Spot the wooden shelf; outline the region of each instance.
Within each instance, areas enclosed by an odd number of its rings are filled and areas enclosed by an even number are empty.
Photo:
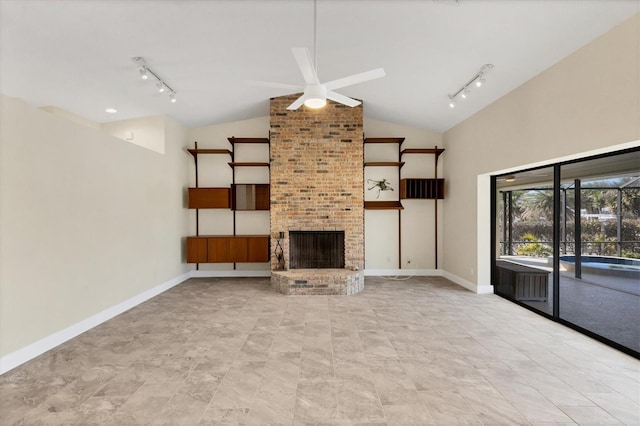
[[[236,167],[269,167],[269,163],[263,162],[229,162],[228,165],[233,168]]]
[[[406,163],[404,162],[365,162],[364,165],[365,167],[370,166],[378,166],[378,167],[382,166],[401,167]]]
[[[376,144],[383,143],[394,143],[401,144],[404,142],[405,138],[401,137],[399,138],[366,138],[364,139],[364,143],[378,143]]]
[[[255,144],[264,143],[269,144],[270,140],[267,138],[239,138],[231,137],[227,140],[233,145],[236,143],[248,143]]]
[[[187,150],[191,155],[195,157],[199,154],[225,154],[230,155],[232,154],[230,150],[226,149],[187,149]]]
[[[364,210],[401,210],[404,208],[400,201],[364,201]]]
[[[445,149],[439,148],[407,148],[409,149],[404,149],[401,151],[401,155],[408,154],[434,154],[437,156],[436,157],[443,153]]]

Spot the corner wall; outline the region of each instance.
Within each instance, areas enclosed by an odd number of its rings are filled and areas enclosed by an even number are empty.
[[[486,289],[489,284],[489,206],[489,174],[496,171],[542,162],[593,150],[600,152],[611,150],[617,145],[640,140],[640,14],[635,16],[571,55],[465,121],[445,133],[447,198],[444,204],[444,267],[449,277],[461,283]]]
[[[4,371],[11,354],[32,355],[24,348],[46,348],[46,344],[36,345],[51,336],[64,340],[66,330],[83,330],[76,325],[91,318],[97,321],[127,301],[160,288],[167,288],[188,276],[189,267],[184,262],[180,241],[187,233],[188,216],[183,206],[183,194],[187,179],[187,159],[184,153],[186,133],[182,126],[168,119],[164,123],[166,151],[163,155],[104,134],[100,131],[32,107],[22,101],[2,96],[0,113],[0,180],[3,186],[0,201],[0,349]]]

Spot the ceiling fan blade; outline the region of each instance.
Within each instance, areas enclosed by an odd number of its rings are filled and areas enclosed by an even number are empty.
[[[293,92],[300,92],[304,90],[304,86],[297,85],[293,85],[284,83],[268,82],[264,81],[248,80],[247,83],[252,86],[267,87],[282,89],[289,90]]]
[[[319,81],[316,72],[309,50],[306,48],[292,48],[293,54],[297,62],[306,84],[311,85],[318,85]]]
[[[339,103],[352,107],[353,107],[357,106],[361,104],[361,102],[357,100],[351,98],[332,91],[327,91],[326,96],[327,98]]]
[[[286,108],[288,110],[297,110],[303,104],[305,99],[305,95],[302,95]]]
[[[328,90],[332,90],[356,84],[375,79],[380,78],[385,76],[384,68],[379,68],[361,73],[338,79],[325,83],[323,84]]]

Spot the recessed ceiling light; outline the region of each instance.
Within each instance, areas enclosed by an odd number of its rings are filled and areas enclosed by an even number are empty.
[[[110,114],[114,114],[118,112],[117,111],[115,108],[106,108],[105,111],[106,112]]]

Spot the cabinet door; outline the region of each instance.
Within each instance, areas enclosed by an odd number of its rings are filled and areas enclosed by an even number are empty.
[[[230,188],[188,188],[188,208],[192,209],[211,208],[230,208]]]
[[[231,259],[230,246],[230,241],[231,237],[222,236],[224,237],[207,237],[208,249],[208,263],[229,263],[234,261]]]
[[[253,236],[248,238],[248,262],[268,262],[270,257],[269,254],[269,236]]]
[[[230,250],[232,261],[237,262],[247,262],[248,256],[248,247],[247,249],[248,241],[248,237],[235,236],[230,239]]]
[[[208,262],[208,254],[207,239],[202,237],[187,237],[187,263],[204,263]]]

